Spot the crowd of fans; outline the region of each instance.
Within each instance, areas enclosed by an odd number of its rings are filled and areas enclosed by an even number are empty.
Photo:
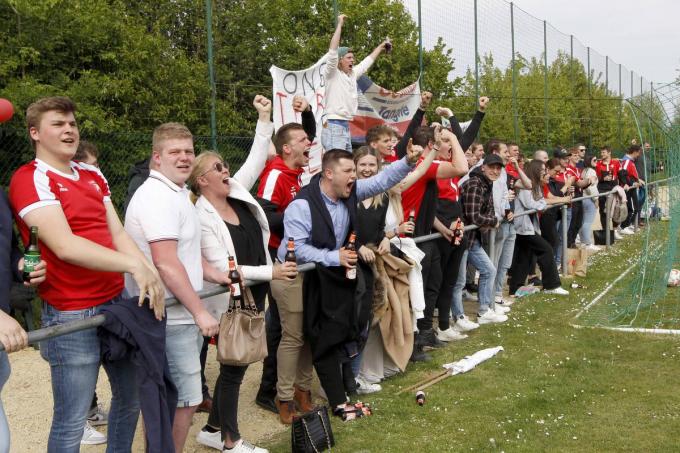
[[[274,133],[269,99],[258,95],[252,103],[259,117],[248,159],[233,176],[219,152],[208,151],[195,156],[192,133],[181,123],[164,123],[153,131],[151,158],[136,168],[122,223],[113,205],[105,177],[97,166],[97,147],[80,140],[73,101],[62,97],[41,98],[27,108],[27,127],[37,157],[14,172],[8,193],[0,198],[2,276],[0,302],[5,303],[12,275],[21,281],[22,260],[12,232],[10,206],[23,242],[27,245],[30,227],[38,226],[42,261],[24,284],[36,286],[43,302],[42,325],[51,326],[106,313],[105,332],[89,329],[45,340],[40,344],[41,356],[50,363],[54,405],[48,452],[78,452],[81,443],[107,443],[109,451],[130,451],[141,407],[150,451],[182,451],[196,410],[211,414],[196,441],[221,451],[266,452],[241,438],[238,422],[239,389],[247,366],[221,365],[211,398],[203,372],[209,340],[218,333],[220,316],[230,307],[229,292],[202,300],[197,293],[210,285],[230,285],[228,262],[233,259],[258,311],[266,311],[267,354],[255,403],[279,415],[281,423],[291,424],[295,415],[313,410],[312,379],[315,370],[332,414],[349,421],[365,414],[349,401],[356,395],[381,391],[380,381],[405,371],[408,363],[429,360],[428,350],[463,339],[481,325],[507,322],[516,293],[529,284],[555,295],[569,295],[560,278],[563,229],[567,231],[567,247],[598,251],[592,231],[608,228],[605,197],[571,201],[620,188],[629,210],[621,225],[612,225],[615,235],[632,234],[644,199],[640,146],[632,145],[622,160],[612,158],[610,147],[602,146],[599,159],[579,143],[568,150],[559,147],[551,157],[542,149],[526,160],[518,144],[492,138],[483,145],[474,141],[480,131],[489,99],[482,96],[472,121],[462,125],[450,109],[439,106],[436,111],[450,126],[424,120],[433,95],[423,92],[420,104],[403,136],[384,124],[368,130],[365,146],[353,149],[348,124],[357,110],[356,77],[367,70],[389,43],[384,42],[355,67],[352,49],[338,46],[345,17],[341,15],[330,45],[326,70],[326,112],[320,137],[325,149],[320,172],[301,184],[312,142],[318,139],[314,117],[305,98],[295,97],[293,108],[301,113],[302,123],[285,124]],[[26,333],[1,307],[0,340],[8,353],[26,347]],[[113,392],[108,414],[94,395],[100,363],[104,365]],[[136,345],[136,353],[121,354],[111,332]],[[0,352],[0,389],[10,373],[7,354]],[[9,443],[7,424],[0,404],[0,441]],[[558,211],[547,206],[569,203],[565,224]],[[472,317],[462,304],[465,299],[478,302]],[[108,422],[108,439],[91,426]],[[291,238],[297,263],[285,260]],[[415,238],[435,232],[442,237],[416,243]],[[296,265],[315,262],[315,269],[302,273]],[[176,297],[180,303],[164,307],[166,297]],[[356,249],[347,246],[351,234],[356,236]]]

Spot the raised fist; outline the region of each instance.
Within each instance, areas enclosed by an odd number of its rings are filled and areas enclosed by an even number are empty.
[[[479,110],[482,112],[484,112],[489,101],[489,98],[485,96],[483,96],[479,98]]]
[[[309,104],[307,100],[301,95],[297,95],[293,98],[293,102],[292,104],[293,110],[300,113],[306,111],[309,106]]]
[[[422,110],[426,110],[429,105],[431,101],[433,96],[431,92],[427,91],[423,91],[421,94],[421,100],[420,109]]]
[[[269,114],[272,108],[272,104],[269,99],[262,95],[256,95],[253,102],[253,105],[259,113],[264,113]]]

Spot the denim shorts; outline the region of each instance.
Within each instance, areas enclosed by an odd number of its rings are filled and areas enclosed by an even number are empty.
[[[329,151],[333,149],[344,149],[351,153],[352,152],[350,131],[349,126],[349,121],[342,120],[328,119],[322,130],[321,137],[322,145],[325,151]]]
[[[178,400],[177,407],[189,407],[199,405],[203,400],[201,377],[200,353],[203,345],[203,338],[198,327],[192,323],[183,325],[166,325],[166,355],[171,376],[178,392]]]

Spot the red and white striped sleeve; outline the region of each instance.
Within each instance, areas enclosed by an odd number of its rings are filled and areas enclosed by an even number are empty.
[[[9,188],[9,193],[10,203],[15,213],[21,218],[33,210],[46,206],[60,204],[59,191],[55,182],[49,178],[48,170],[43,168],[34,161],[19,168],[14,174],[11,180]]]

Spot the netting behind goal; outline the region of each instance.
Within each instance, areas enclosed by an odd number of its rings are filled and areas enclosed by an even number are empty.
[[[633,330],[680,333],[680,287],[669,288],[667,284],[671,268],[680,269],[680,114],[678,107],[680,100],[680,84],[676,82],[655,88],[649,98],[637,97],[626,102],[637,122],[640,144],[650,142],[651,148],[644,156],[647,172],[646,200],[642,208],[642,216],[647,225],[620,246],[626,250],[625,256],[612,263],[611,268],[619,270],[611,276],[609,286],[578,315],[577,325]]]

